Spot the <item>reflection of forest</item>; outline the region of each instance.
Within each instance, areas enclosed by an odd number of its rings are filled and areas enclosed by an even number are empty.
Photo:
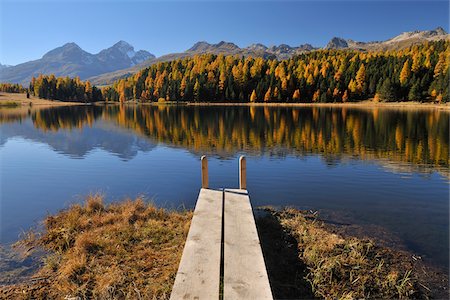
[[[27,118],[31,115],[31,108],[22,106],[18,106],[20,107],[8,108],[0,108],[0,124],[7,123],[20,122]]]
[[[139,134],[169,145],[183,147],[196,153],[211,153],[223,155],[233,155],[240,150],[248,153],[293,154],[319,153],[328,158],[351,155],[363,159],[386,159],[392,162],[412,163],[419,166],[448,170],[449,162],[449,114],[438,110],[428,111],[400,111],[388,109],[378,109],[366,110],[342,108],[321,108],[315,107],[295,108],[243,107],[213,107],[123,106],[100,107],[64,107],[34,111],[31,115],[35,126],[42,130],[53,130],[91,126],[97,118],[130,129]]]

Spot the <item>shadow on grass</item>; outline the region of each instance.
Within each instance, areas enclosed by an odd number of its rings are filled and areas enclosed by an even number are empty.
[[[295,239],[287,234],[274,216],[262,211],[256,211],[256,223],[271,286],[273,295],[275,299],[313,299],[314,297],[309,283],[304,278],[306,274],[306,267],[299,258],[299,253],[297,248]]]

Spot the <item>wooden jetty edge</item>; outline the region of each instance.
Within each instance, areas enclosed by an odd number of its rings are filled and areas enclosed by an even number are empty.
[[[199,195],[181,259],[170,299],[218,299],[220,282],[221,248],[222,206],[222,199],[223,195],[222,191],[209,190],[201,188]]]
[[[246,161],[244,156],[239,159],[239,189],[224,189],[216,190],[208,188],[208,168],[207,159],[204,155],[201,160],[202,164],[202,185],[195,208],[193,217],[171,295],[170,299],[218,299],[222,296],[224,300],[245,299],[273,299],[269,281],[249,196],[246,187]]]

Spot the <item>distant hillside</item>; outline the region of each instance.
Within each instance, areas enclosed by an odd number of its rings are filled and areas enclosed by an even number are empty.
[[[2,70],[11,66],[7,65],[4,65],[0,63],[0,70]]]
[[[165,62],[206,53],[214,54],[250,56],[268,58],[276,58],[280,60],[289,58],[294,55],[313,50],[319,48],[315,48],[309,44],[301,45],[297,47],[293,47],[284,44],[277,46],[267,47],[261,44],[254,44],[244,48],[239,47],[233,43],[222,41],[216,44],[212,44],[202,41],[195,44],[190,48],[184,52],[168,54],[157,58],[151,59],[130,68],[113,72],[102,74],[88,78],[93,84],[102,85],[110,84],[118,79],[124,78],[142,69],[159,62]]]
[[[80,48],[76,43],[69,43],[48,52],[40,59],[9,67],[3,68],[0,74],[0,81],[5,82],[20,83],[26,85],[30,82],[31,77],[41,74],[54,74],[57,76],[67,76],[74,77],[78,76],[82,79],[101,74],[131,67],[142,62],[155,57],[153,54],[143,50],[135,52],[133,46],[123,41],[120,41],[111,47],[103,50],[96,54],[89,53]]]
[[[204,41],[197,43],[185,52],[188,54],[199,54],[206,53],[230,55],[236,55],[251,56],[267,58],[285,59],[291,57],[296,54],[317,49],[309,44],[301,45],[297,47],[292,47],[288,45],[284,44],[277,46],[267,47],[262,44],[253,44],[245,48],[241,48],[232,43],[222,41],[216,44],[210,44]]]
[[[364,42],[360,42],[349,39],[345,39],[337,37],[332,38],[325,48],[330,49],[345,49],[370,50],[394,50],[403,48],[411,46],[411,45],[423,43],[425,41],[435,41],[445,39],[449,39],[449,35],[443,28],[439,27],[433,30],[405,32],[397,36],[385,41]]]

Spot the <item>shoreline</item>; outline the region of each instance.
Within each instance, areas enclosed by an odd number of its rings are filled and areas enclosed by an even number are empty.
[[[37,97],[30,95],[30,98],[27,98],[25,93],[12,93],[0,92],[0,108],[13,108],[24,107],[24,106],[28,107],[32,107],[37,106],[41,108],[49,107],[66,106],[70,106],[81,105],[83,106],[88,105],[92,105],[91,103],[67,102],[56,100],[41,99]]]
[[[410,102],[375,102],[370,99],[358,102],[334,103],[298,103],[258,102],[197,102],[177,101],[157,102],[141,103],[137,101],[128,101],[123,104],[127,105],[160,106],[215,106],[219,107],[223,106],[262,107],[290,107],[294,108],[309,107],[338,108],[347,108],[370,109],[380,108],[411,109],[436,109],[444,111],[450,111],[450,103],[438,104],[439,103],[421,102],[416,101]],[[36,106],[41,108],[46,107],[69,106],[110,105],[120,105],[120,102],[111,102],[103,101],[91,103],[71,102],[67,102],[56,100],[41,99],[31,95],[30,98],[26,98],[26,94],[20,93],[12,93],[0,92],[0,108],[14,108],[26,106],[29,107]]]
[[[170,106],[232,106],[265,107],[290,107],[294,108],[301,107],[347,108],[356,108],[365,109],[384,108],[407,109],[435,109],[447,111],[450,111],[450,103],[441,104],[435,103],[409,102],[375,102],[368,100],[358,102],[336,103],[282,103],[270,102],[266,103],[260,102],[253,103],[249,102],[244,103],[238,102],[177,102],[173,101],[158,103],[159,102],[141,103],[133,101],[127,102],[125,104],[133,105]],[[111,104],[121,104],[119,103],[101,102],[108,105]]]
[[[188,103],[187,106],[238,106],[261,107],[311,107],[336,108],[358,108],[362,109],[367,108],[367,109],[384,108],[407,109],[437,109],[441,110],[450,111],[450,105],[446,104],[423,103],[417,102],[409,103],[411,102],[388,102],[382,103],[364,101],[363,102],[341,103]]]
[[[75,204],[43,219],[44,232],[30,231],[16,245],[16,251],[23,249],[27,255],[42,248],[47,251],[43,257],[45,263],[22,281],[0,284],[0,300],[20,295],[27,299],[31,297],[53,297],[64,295],[68,297],[107,296],[112,287],[118,298],[124,290],[130,295],[143,295],[148,298],[168,299],[179,263],[192,216],[192,211],[173,211],[157,207],[141,198],[114,203],[104,204],[102,195],[88,196],[84,204]],[[344,298],[350,294],[354,298],[411,298],[426,299],[430,296],[440,298],[447,296],[448,275],[427,265],[418,257],[408,252],[385,246],[375,240],[350,234],[325,221],[313,212],[287,208],[276,210],[270,207],[259,207],[256,221],[271,285],[275,298],[296,298],[307,295],[312,298],[328,295],[329,298]],[[86,280],[90,282],[89,290],[85,285]],[[152,266],[143,270],[142,265]],[[64,232],[70,232],[69,237],[65,236]]]

